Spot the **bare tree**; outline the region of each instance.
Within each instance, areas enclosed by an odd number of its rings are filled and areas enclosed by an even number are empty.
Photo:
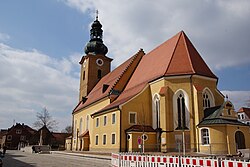
[[[39,129],[40,128],[44,126],[46,126],[50,131],[54,131],[58,129],[57,128],[58,122],[52,118],[52,117],[49,112],[46,108],[45,106],[43,109],[44,110],[42,110],[36,114],[37,119],[33,124],[34,127]]]
[[[69,125],[65,127],[66,128],[62,130],[62,133],[72,133],[72,126]]]

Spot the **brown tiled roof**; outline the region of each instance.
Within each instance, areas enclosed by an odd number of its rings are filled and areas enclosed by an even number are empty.
[[[238,111],[238,113],[244,112],[248,117],[249,119],[250,117],[250,108],[245,107],[241,107]]]
[[[142,131],[147,132],[155,132],[155,131],[151,126],[143,125],[134,125],[124,131],[129,132],[144,132]]]
[[[192,44],[183,31],[182,31],[177,34],[153,50],[144,56],[143,57],[139,64],[125,89],[117,99],[117,100],[112,103],[101,110],[96,113],[98,113],[102,111],[110,109],[122,104],[130,99],[140,92],[148,83],[157,79],[164,76],[168,76],[189,75],[196,74],[213,78],[218,79],[212,72],[203,60]]]
[[[119,81],[122,76],[127,70],[136,58],[140,56],[144,55],[144,54],[143,50],[140,50],[139,52],[134,55],[129,59],[115,69],[114,70],[103,77],[91,91],[86,98],[87,98],[86,102],[83,103],[81,100],[79,103],[73,111],[74,112],[76,112],[85,107],[107,96],[111,90]],[[105,92],[102,92],[103,87],[104,83],[105,85],[109,85]],[[128,82],[127,80],[126,82]],[[126,84],[125,82],[124,84]]]

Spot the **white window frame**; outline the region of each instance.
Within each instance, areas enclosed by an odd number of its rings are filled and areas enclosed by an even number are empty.
[[[183,99],[184,97],[185,107],[185,116],[186,122],[185,120],[186,126],[189,129],[185,129],[185,131],[190,130],[190,116],[189,101],[189,97],[185,90],[181,89],[178,89],[173,96],[173,117],[174,129],[177,131],[179,131],[183,129],[179,129],[178,126],[179,122],[178,121],[179,116],[178,109],[178,105],[177,101],[180,96],[181,93],[182,97]],[[182,115],[181,113],[181,118],[183,118]],[[182,121],[183,123],[183,120]]]
[[[26,140],[26,136],[25,135],[21,135],[20,138],[21,141],[25,141]]]
[[[7,135],[7,141],[11,141],[12,139],[12,135]]]
[[[112,145],[116,144],[116,133],[111,133],[111,143]],[[114,136],[114,141],[113,138],[113,134]]]
[[[215,106],[215,102],[213,92],[212,94],[211,90],[207,87],[203,89],[202,96],[203,109],[210,108]],[[211,106],[204,106],[205,102],[205,101],[209,101],[210,105]],[[205,95],[208,97],[204,98],[204,96]]]
[[[116,113],[112,113],[112,119],[111,120],[112,124],[115,124],[116,122]],[[113,116],[114,114],[114,118],[113,120]]]
[[[99,135],[97,135],[99,134],[95,135],[95,145],[99,145]]]
[[[210,129],[208,128],[201,128],[200,132],[201,136],[200,134],[201,140],[201,145],[205,146],[209,146],[211,142],[210,137]],[[204,143],[204,137],[203,132],[201,131],[206,130],[207,130],[208,134],[208,136],[204,136],[207,138],[208,138],[208,143]]]
[[[98,116],[96,119],[96,127],[99,127],[100,119]]]
[[[129,112],[129,123],[130,125],[134,125],[137,124],[137,113],[135,112]],[[134,114],[135,116],[135,122],[133,124],[131,121],[131,115]]]
[[[107,124],[107,115],[104,115],[103,118],[103,126],[106,126]]]
[[[103,134],[102,139],[102,145],[107,145],[107,134],[105,134],[107,133]],[[105,135],[105,139],[104,141],[104,137]],[[105,144],[104,142],[105,140]]]
[[[21,129],[17,129],[16,132],[16,134],[22,134],[22,130]]]
[[[149,138],[147,134],[142,134],[141,137],[142,140],[147,141],[148,139]],[[146,138],[147,139],[144,139],[144,135]]]

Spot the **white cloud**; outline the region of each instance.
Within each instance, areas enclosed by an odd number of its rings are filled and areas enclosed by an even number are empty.
[[[239,108],[243,107],[247,107],[248,102],[249,104],[250,96],[250,91],[233,91],[225,90],[221,92],[226,96],[227,94],[228,96],[228,100],[229,100],[233,103],[236,110],[236,112]],[[250,107],[249,105],[248,107]]]
[[[0,41],[6,41],[10,39],[10,36],[8,34],[0,33]]]
[[[241,0],[237,1],[231,0],[226,1],[222,0],[214,1],[201,1],[193,0],[192,2],[179,0],[175,1],[166,0],[152,1],[139,0],[135,1],[119,0],[121,1],[111,0],[104,1],[102,0],[60,0],[68,5],[84,13],[92,11],[93,19],[95,14],[94,10],[98,9],[100,14],[99,18],[103,25],[104,33],[104,41],[109,49],[109,55],[114,59],[113,63],[116,66],[125,60],[131,55],[135,53],[141,48],[145,49],[146,53],[181,30],[185,31],[193,43],[200,52],[205,61],[214,69],[218,69],[235,66],[250,64],[250,47],[248,46],[250,42],[250,33],[248,32],[250,28],[250,23],[248,19],[250,16],[250,1],[246,0]]]
[[[10,118],[18,122],[23,122],[32,125],[36,118],[36,112],[40,111],[45,105],[50,113],[56,118],[66,117],[68,121],[59,123],[59,130],[63,128],[67,124],[71,125],[71,113],[78,99],[77,99],[79,80],[75,73],[79,73],[79,69],[74,65],[73,58],[79,56],[78,59],[80,59],[80,55],[76,54],[60,60],[55,59],[43,54],[36,50],[27,51],[13,48],[7,45],[0,43],[0,107],[0,119],[1,117],[0,127],[9,127],[11,122]]]

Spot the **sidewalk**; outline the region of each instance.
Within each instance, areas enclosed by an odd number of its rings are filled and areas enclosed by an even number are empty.
[[[76,156],[89,158],[102,159],[107,160],[111,160],[111,153],[107,153],[91,152],[82,152],[78,151],[80,152],[76,151],[51,151],[52,154],[63,154],[65,155]]]

